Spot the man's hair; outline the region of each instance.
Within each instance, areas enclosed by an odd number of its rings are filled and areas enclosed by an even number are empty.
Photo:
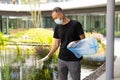
[[[58,7],[55,7],[52,12],[56,11],[54,12],[58,13],[63,13],[63,12],[62,8]]]

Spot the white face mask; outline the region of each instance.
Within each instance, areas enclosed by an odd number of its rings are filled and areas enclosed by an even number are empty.
[[[58,18],[54,20],[56,24],[62,24],[63,22],[63,20],[61,20]]]

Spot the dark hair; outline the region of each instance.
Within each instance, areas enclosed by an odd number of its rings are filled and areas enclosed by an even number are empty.
[[[55,7],[52,12],[56,11],[54,12],[58,13],[63,13],[63,12],[62,8],[58,7]]]

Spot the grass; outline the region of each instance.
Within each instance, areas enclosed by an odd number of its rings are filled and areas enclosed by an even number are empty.
[[[15,33],[10,34],[11,41],[16,42],[29,42],[34,43],[47,44],[52,44],[52,39],[53,41],[52,37],[53,35],[53,31],[51,30],[40,28],[30,28],[32,29],[27,29],[22,31],[18,31]]]
[[[120,36],[120,32],[115,32],[115,36],[119,36],[118,37]]]

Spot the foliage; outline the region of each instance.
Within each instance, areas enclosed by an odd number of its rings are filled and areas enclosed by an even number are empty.
[[[35,49],[35,55],[38,59],[42,59],[44,57],[49,53],[50,49],[51,46],[36,46]],[[56,59],[57,59],[57,55],[52,55],[52,57],[44,63],[46,64],[44,65],[49,66],[50,63],[54,61],[54,64]]]
[[[49,68],[45,68],[41,70],[40,69],[36,69],[34,72],[34,79],[37,80],[53,80],[52,75],[52,69]]]
[[[7,41],[8,43],[9,39],[9,38],[4,36],[4,34],[0,32],[0,49],[4,47],[6,44]]]
[[[15,50],[14,50],[16,54],[15,53],[13,57],[13,54],[8,54],[6,50],[5,52],[5,56],[2,55],[4,54],[0,54],[0,61],[1,65],[3,62],[4,66],[3,64],[1,68],[0,66],[0,71],[2,71],[2,79],[5,80],[11,80],[11,75],[14,73],[14,75],[19,75],[15,73],[14,72],[12,74],[11,70],[13,71],[17,68],[15,67],[18,67],[24,65],[23,63],[25,63],[27,56],[28,58],[30,54],[28,53],[32,52],[28,49],[27,50],[23,49],[16,44],[15,46],[16,46]],[[13,42],[17,42],[17,39],[18,40],[22,37],[23,40],[27,40],[29,39],[33,42],[32,39],[37,40],[35,39],[39,40],[36,42],[40,41],[39,38],[40,38],[44,38],[40,40],[46,41],[44,40],[47,39],[47,41],[49,37],[52,41],[52,31],[44,29],[40,29],[36,28],[38,29],[31,29],[23,31],[17,32],[15,33],[17,34],[12,34],[10,37],[10,41],[14,41],[12,40],[16,39],[16,41]],[[34,67],[31,68],[33,69],[29,68],[34,71],[30,72],[28,70],[26,71],[30,73],[25,74],[24,78],[25,77],[23,80],[27,80],[25,79],[30,80],[53,80],[52,77],[53,79],[52,74],[52,68],[51,70],[50,65],[51,63],[53,58],[52,58],[47,61],[46,62],[43,67],[43,69],[35,69],[35,65]],[[45,56],[49,51],[50,46],[45,46],[40,47],[35,47],[36,51],[35,57],[41,58]],[[3,34],[1,34],[0,37],[1,41],[1,45],[3,45],[4,46],[6,41],[7,41]],[[23,39],[23,35],[26,35],[27,33],[27,39],[26,38],[25,36]],[[15,80],[19,80],[18,78],[14,78]],[[30,50],[34,51],[33,49]],[[52,42],[51,40],[50,43]],[[27,54],[22,54],[25,53]],[[55,58],[54,55],[53,57]],[[10,68],[12,67],[13,69]],[[4,49],[6,49],[5,47]],[[14,66],[15,68],[13,68]],[[40,34],[40,37],[39,36]],[[29,38],[28,37],[29,35]]]
[[[9,66],[10,64],[9,63],[6,63],[6,64],[4,63],[7,57],[4,58],[2,55],[1,52],[3,48],[5,50],[5,45],[6,45],[6,43],[10,39],[4,36],[4,34],[0,32],[0,63],[1,65],[0,65],[0,71],[2,72],[3,70],[2,68],[4,66],[5,69],[5,75],[3,77],[5,78],[5,80],[9,80]],[[4,77],[5,76],[5,77]]]
[[[99,46],[101,46],[104,50],[105,51],[106,50],[106,46],[104,42],[104,38],[102,34],[101,33],[93,32],[89,32],[85,34],[87,38],[88,37],[92,37],[96,38],[99,44]]]
[[[2,80],[13,80],[14,77],[14,80],[19,80],[19,74],[20,70],[19,72],[20,67],[24,67],[23,66],[26,61],[27,58],[28,60],[31,51],[29,51],[33,49],[28,50],[30,49],[25,49],[27,50],[20,48],[18,45],[17,48],[13,49],[12,50],[13,53],[11,55],[11,51],[5,51],[5,53],[0,54],[0,63],[3,65],[0,67],[0,71],[4,71],[2,73]],[[16,70],[18,70],[17,72],[16,74]],[[13,76],[16,75],[18,76]],[[8,50],[10,50],[9,48]],[[28,80],[30,80],[29,78]]]
[[[119,32],[115,32],[115,36],[116,36],[120,37],[120,30]]]
[[[101,33],[93,32],[87,32],[89,33],[85,33],[86,37],[93,37],[97,39],[99,46],[97,53],[92,55],[85,55],[84,57],[89,60],[90,58],[90,60],[103,61],[105,60],[106,52],[105,54],[106,50],[106,43],[105,43],[103,35]]]
[[[30,29],[29,29],[22,31],[19,32],[19,31],[13,34],[10,34],[11,41],[16,42],[27,42],[34,43],[47,44],[52,44],[52,39],[53,31],[51,30],[40,28],[32,28]]]
[[[53,71],[52,69],[56,67],[55,65],[56,65],[58,60],[56,59],[58,59],[57,56],[58,55],[52,55],[52,56],[49,60],[45,61],[43,68],[38,71],[34,74],[35,78],[35,80],[53,80],[52,77],[53,79],[52,75]],[[35,49],[35,56],[40,59],[41,59],[47,55],[50,50],[50,47],[52,46],[36,46]],[[51,67],[52,64],[53,67]],[[38,75],[39,75],[39,76],[38,77]],[[38,78],[39,77],[41,78]]]
[[[100,61],[89,60],[84,58],[85,59],[81,61],[82,66],[86,66],[86,64],[88,68],[92,67],[90,68],[96,68],[102,65],[104,62]]]
[[[49,47],[40,46],[36,46],[35,49],[35,56],[36,56],[41,59],[41,58],[45,57],[48,53],[49,51]]]
[[[7,46],[6,43],[3,43],[9,41],[7,40],[9,39],[5,40],[7,38],[4,39],[4,35],[2,35],[3,37],[1,38],[3,41],[1,45],[2,47],[3,45],[3,50],[0,49],[0,64],[1,64],[0,68],[0,72],[2,72],[1,76],[2,80],[14,80],[10,78],[14,76],[11,75],[19,75],[15,73],[14,74],[14,70],[16,70],[16,68],[23,64],[24,62],[25,64],[25,59],[27,54],[22,54],[23,51],[22,50],[18,45],[16,45],[16,49],[13,49],[12,47],[12,52],[15,51],[17,51],[13,53],[17,53],[13,55],[12,53],[11,55],[10,49],[5,46]],[[17,80],[19,79],[14,79]],[[13,74],[12,72],[13,70]],[[11,69],[12,68],[14,69]]]

